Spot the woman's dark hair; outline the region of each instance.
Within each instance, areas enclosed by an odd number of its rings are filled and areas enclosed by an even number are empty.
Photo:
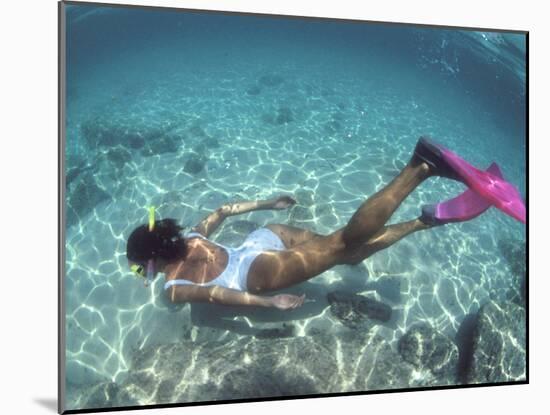
[[[144,263],[153,258],[161,258],[167,261],[171,261],[184,258],[186,253],[186,248],[185,241],[180,232],[184,229],[178,225],[174,219],[164,219],[155,222],[154,230],[149,231],[148,225],[141,225],[133,231],[128,239],[127,246],[127,258],[133,262]]]

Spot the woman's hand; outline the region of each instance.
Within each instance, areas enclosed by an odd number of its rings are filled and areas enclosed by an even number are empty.
[[[289,196],[281,196],[275,199],[273,204],[272,209],[280,210],[288,208],[296,204],[296,200]]]
[[[279,294],[271,297],[271,304],[275,307],[281,310],[285,310],[292,309],[299,307],[304,303],[305,295],[299,296],[288,294]]]

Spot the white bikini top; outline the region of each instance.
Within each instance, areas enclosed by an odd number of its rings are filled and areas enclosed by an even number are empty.
[[[203,283],[197,283],[184,279],[175,279],[166,282],[164,286],[165,290],[175,285],[188,285],[211,286],[215,285],[242,291],[246,291],[246,274],[248,270],[248,266],[246,269],[240,267],[243,256],[240,251],[242,247],[236,249],[224,246],[209,240],[209,241],[222,248],[227,251],[228,257],[227,266],[219,276],[209,282]],[[208,240],[207,238],[200,234],[195,232],[191,232],[183,236],[189,238],[197,237]],[[241,268],[241,273],[239,273],[239,268]]]
[[[209,240],[209,241],[222,248],[228,253],[228,262],[226,267],[220,275],[211,281],[204,283],[197,283],[184,279],[176,279],[167,281],[164,286],[164,290],[176,285],[220,286],[241,291],[247,291],[247,277],[250,266],[256,257],[268,250],[284,250],[285,246],[279,237],[268,228],[259,228],[254,231],[248,236],[240,247],[236,248],[227,247]],[[195,232],[191,232],[183,236],[189,238],[197,237],[208,240],[207,238],[200,234]]]

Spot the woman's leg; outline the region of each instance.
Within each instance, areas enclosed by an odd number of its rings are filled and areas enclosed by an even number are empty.
[[[284,251],[277,251],[267,252],[258,256],[249,269],[248,278],[248,290],[256,293],[283,289],[303,282],[339,264],[357,264],[379,251],[388,247],[414,232],[430,228],[434,225],[424,224],[419,218],[407,222],[386,226],[381,229],[364,244],[354,249],[347,249],[342,237],[343,229],[326,236],[317,235],[311,239]]]
[[[368,199],[359,207],[343,230],[343,237],[346,244],[350,249],[358,248],[370,240],[372,236],[379,232],[404,199],[424,180],[430,175],[427,164],[419,162],[414,156],[409,163],[391,183]],[[287,249],[316,238],[323,236],[314,232],[287,225],[273,224],[265,226],[279,236]]]
[[[353,215],[343,230],[343,239],[348,249],[355,249],[362,245],[371,239],[375,234],[379,233],[382,228],[394,212],[408,195],[421,183],[430,176],[430,170],[428,165],[419,161],[414,155],[410,162],[390,184],[366,200]]]
[[[405,198],[409,194],[423,181],[430,176],[429,166],[413,157],[409,163],[392,182],[361,205],[344,228],[326,236],[318,235],[291,248],[284,251],[267,252],[258,256],[253,262],[248,272],[248,287],[251,292],[257,292],[282,289],[302,282],[315,276],[338,264],[349,263],[355,252],[362,252],[363,258],[370,252],[374,252],[390,245],[404,236],[422,227],[416,222],[396,228],[392,227],[383,228],[387,220]],[[363,252],[359,250],[365,243],[368,247]],[[366,244],[374,237],[370,245]]]
[[[386,226],[385,226],[368,241],[359,247],[354,251],[348,252],[344,261],[347,264],[356,265],[369,257],[375,253],[388,247],[399,241],[408,235],[417,231],[428,229],[434,226],[423,222],[419,219],[415,219],[407,222]]]
[[[392,245],[411,233],[421,230],[428,229],[434,226],[425,223],[418,219],[415,219],[410,221],[383,227],[365,243],[361,245],[354,250],[348,250],[342,263],[354,265],[359,263],[371,256],[371,255]],[[279,224],[271,224],[264,227],[269,229],[279,236],[287,249],[291,249],[297,245],[307,242],[315,238],[322,238],[323,235],[307,230],[287,225]]]

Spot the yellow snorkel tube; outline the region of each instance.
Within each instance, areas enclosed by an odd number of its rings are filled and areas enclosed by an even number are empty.
[[[154,260],[152,258],[148,260],[146,268],[142,265],[138,264],[133,264],[131,267],[131,271],[135,274],[145,279],[144,284],[147,288],[152,282],[154,277]],[[148,227],[149,232],[153,232],[155,225],[155,208],[156,207],[152,206],[149,208]]]
[[[151,233],[154,229],[155,223],[155,207],[153,206],[152,205],[149,209],[149,230]]]
[[[149,259],[147,264],[146,273],[145,278],[146,276],[145,285],[146,287],[150,285],[152,283],[154,276],[154,261],[153,259]],[[153,232],[155,225],[155,208],[156,207],[152,206],[149,209],[149,222],[148,224],[149,232]]]

